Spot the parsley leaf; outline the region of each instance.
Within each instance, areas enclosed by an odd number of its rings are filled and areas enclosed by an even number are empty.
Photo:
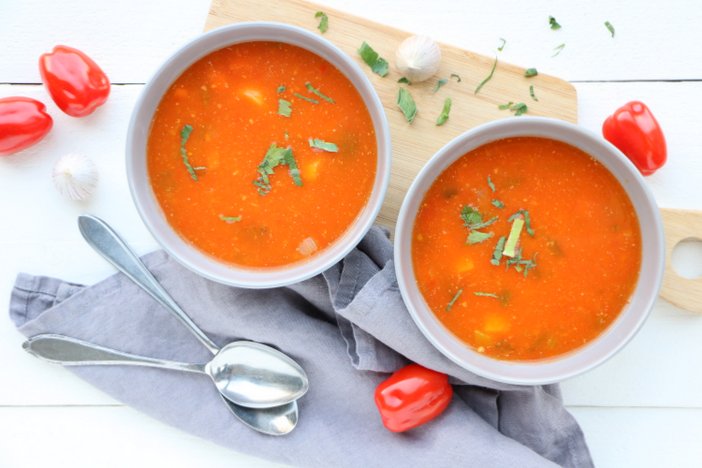
[[[310,82],[306,82],[305,85],[308,90],[322,99],[332,104],[336,102],[331,98],[325,95],[320,91],[312,86]]]
[[[319,31],[323,34],[328,30],[328,17],[325,13],[321,11],[317,11],[314,17],[318,19],[320,19],[318,26]]]
[[[293,95],[298,98],[302,99],[313,104],[319,104],[319,101],[315,99],[305,96],[299,93],[295,92]]]
[[[407,122],[412,123],[416,116],[417,110],[415,102],[410,93],[404,88],[400,88],[398,93],[397,100],[397,104],[401,110],[404,115]]]
[[[531,77],[537,76],[538,74],[538,72],[536,68],[529,68],[525,70],[524,76],[528,78]]]
[[[435,93],[443,86],[448,82],[448,79],[443,78],[438,80],[432,92],[433,93]]]
[[[451,310],[451,309],[455,303],[459,298],[463,292],[463,289],[459,289],[455,294],[451,300],[449,302],[445,308],[447,312]]]
[[[291,176],[295,185],[301,186],[303,185],[298,167],[290,147],[284,148],[280,148],[273,142],[264,156],[263,160],[258,167],[259,177],[253,183],[258,189],[259,195],[265,195],[270,192],[271,188],[269,176],[274,173],[274,168],[280,165],[287,165]]]
[[[477,96],[478,93],[487,82],[491,80],[493,76],[498,62],[497,57],[495,57],[492,68],[490,72],[486,78],[477,86],[474,92]]]
[[[496,188],[490,176],[488,174],[487,179],[487,183],[490,188],[492,192],[495,192]]]
[[[554,53],[552,56],[552,57],[556,57],[557,56],[561,53],[565,46],[565,43],[562,43],[553,49]]]
[[[502,254],[506,240],[506,236],[501,236],[497,242],[492,255],[491,264],[496,265],[494,266],[499,266],[501,258],[503,254]]]
[[[452,102],[451,98],[446,98],[444,102],[443,108],[441,113],[438,117],[436,121],[436,125],[439,126],[443,125],[448,119],[451,108]]]
[[[403,83],[406,84],[411,85],[411,83],[409,79],[405,77],[402,77],[396,81],[399,83]]]
[[[469,234],[466,242],[471,245],[473,244],[482,243],[495,235],[491,232],[487,233],[475,230],[472,230]]]
[[[515,116],[520,116],[528,112],[528,107],[525,103],[521,102],[515,104],[511,100],[510,102],[497,106],[501,110],[509,110],[513,112]]]
[[[530,215],[528,210],[520,209],[511,216],[508,220],[508,222],[512,222],[515,219],[519,217],[523,217],[525,222],[527,233],[532,237],[534,237],[535,233],[531,226],[531,222]]]
[[[499,52],[503,51],[504,48],[506,44],[506,40],[504,38],[500,38],[500,44],[497,49]]]
[[[364,41],[358,51],[358,52],[362,59],[371,69],[375,73],[382,77],[386,76],[388,73],[388,69],[389,65],[387,61],[381,57],[379,55],[373,48]]]
[[[286,90],[286,86],[284,85],[280,85],[277,89],[277,93],[281,93],[285,91]]]
[[[278,102],[278,114],[285,117],[290,117],[291,115],[292,110],[291,106],[291,102],[283,99],[279,99]]]
[[[612,38],[616,37],[615,36],[615,29],[613,25],[608,21],[605,21],[604,25],[608,30],[610,33]]]
[[[552,30],[556,30],[561,29],[561,26],[553,16],[549,16],[549,23],[550,27]]]
[[[180,154],[183,162],[187,170],[191,177],[194,181],[198,181],[197,170],[203,170],[207,168],[203,167],[198,167],[194,168],[190,163],[188,154],[185,146],[193,130],[192,126],[186,123],[181,130],[180,137],[181,137],[180,146]]]
[[[220,214],[219,219],[229,224],[235,223],[241,221],[242,217],[241,215],[237,216],[227,216]]]
[[[308,142],[310,147],[322,150],[328,152],[338,152],[338,148],[336,144],[329,142],[327,142],[321,139],[314,138],[309,138]]]
[[[529,91],[530,95],[534,101],[538,101],[538,98],[535,96],[534,87],[533,85],[530,85]]]
[[[492,199],[491,204],[496,207],[501,209],[505,206],[503,202],[497,199]]]

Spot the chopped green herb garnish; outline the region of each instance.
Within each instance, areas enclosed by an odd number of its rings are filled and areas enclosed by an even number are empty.
[[[530,85],[529,91],[530,95],[534,101],[538,101],[538,98],[535,96],[534,87],[533,85]]]
[[[521,217],[513,220],[511,229],[504,248],[503,251],[503,255],[509,257],[514,257],[516,253],[516,247],[518,243],[520,235],[524,225],[524,221]]]
[[[494,206],[501,209],[505,206],[503,202],[497,199],[492,199],[491,203]]]
[[[565,46],[565,43],[563,43],[553,49],[554,51],[554,55],[553,53],[552,57],[555,57],[561,53]]]
[[[495,192],[496,188],[490,176],[488,174],[487,179],[487,183],[490,188],[492,192]]]
[[[310,82],[306,82],[305,85],[308,90],[322,99],[332,104],[336,102],[331,98],[325,95],[320,91],[312,86]]]
[[[315,18],[320,20],[318,26],[319,31],[323,34],[328,30],[328,17],[325,13],[321,11],[317,11],[314,16]]]
[[[278,102],[278,114],[285,117],[290,117],[291,115],[292,110],[291,106],[291,102],[288,101],[283,99],[279,99]]]
[[[450,78],[452,78],[456,79],[456,80],[459,84],[462,80],[461,78],[458,74],[452,73],[451,75],[450,73]]]
[[[516,219],[521,215],[524,219],[527,232],[531,237],[534,237],[535,233],[531,226],[531,222],[530,215],[528,210],[520,209],[511,216],[508,220],[509,223]]]
[[[230,224],[240,222],[242,218],[241,215],[237,216],[227,216],[220,214],[219,219],[225,222]]]
[[[475,297],[476,296],[483,297],[488,297],[498,299],[500,299],[500,295],[499,297],[498,295],[493,293],[479,292],[474,292]]]
[[[188,155],[187,150],[185,146],[193,130],[192,126],[186,123],[181,130],[180,137],[181,137],[180,146],[180,154],[183,162],[187,170],[191,177],[194,181],[198,181],[197,170],[205,170],[205,167],[194,167],[190,164]]]
[[[504,38],[500,38],[500,44],[497,49],[499,52],[503,51],[504,48],[506,44],[506,40]]]
[[[446,98],[444,102],[443,108],[441,113],[438,117],[436,121],[436,125],[439,126],[443,125],[448,119],[451,108],[452,102],[451,98]]]
[[[529,68],[525,70],[524,76],[528,78],[531,77],[537,76],[538,74],[538,72],[536,68]]]
[[[409,92],[404,88],[400,88],[398,93],[397,100],[397,105],[399,106],[407,121],[407,122],[412,123],[416,115],[417,111],[416,105],[414,100]]]
[[[266,195],[271,189],[269,176],[274,173],[274,168],[280,165],[287,165],[291,176],[295,185],[301,186],[303,185],[298,167],[290,147],[284,148],[279,148],[274,142],[267,151],[262,162],[258,166],[259,177],[253,182],[258,188],[259,195]]]
[[[608,21],[605,21],[604,25],[608,30],[610,33],[612,38],[616,37],[615,36],[615,29],[613,25]]]
[[[319,101],[315,99],[302,95],[301,94],[296,92],[295,94],[294,92],[294,96],[309,102],[315,104],[319,104]]]
[[[338,152],[338,148],[336,144],[329,142],[327,142],[321,139],[314,138],[310,138],[308,141],[310,147],[322,150],[328,152]]]
[[[277,89],[277,93],[281,93],[285,91],[286,90],[286,86],[284,85],[280,85]]]
[[[494,236],[494,233],[492,232],[487,233],[475,230],[471,230],[467,238],[466,243],[471,245],[483,242]]]
[[[495,57],[492,68],[490,72],[486,78],[477,86],[474,92],[474,94],[478,94],[478,93],[487,82],[491,80],[493,76],[498,62],[497,57]]]
[[[506,236],[501,236],[497,242],[492,256],[491,263],[496,266],[499,266],[501,258],[503,254],[502,254],[506,240]]]
[[[535,253],[532,259],[527,260],[522,258],[522,252],[521,248],[517,248],[515,255],[513,258],[507,260],[506,264],[506,268],[513,266],[517,272],[524,272],[524,277],[526,278],[529,271],[537,266],[536,259],[538,253]]]
[[[561,28],[561,26],[553,16],[549,16],[549,24],[551,29],[553,30],[557,30]]]
[[[455,303],[459,298],[463,292],[463,289],[459,289],[455,294],[451,300],[449,302],[445,308],[447,312],[451,310],[451,309]]]
[[[432,93],[435,93],[443,86],[448,82],[448,79],[442,78],[443,79],[439,79],[435,85],[434,89],[433,89]]]
[[[388,73],[388,62],[384,59],[369,45],[364,41],[358,51],[358,52],[362,59],[371,69],[375,73],[382,77],[386,76]]]
[[[470,206],[466,205],[462,207],[460,216],[464,223],[464,226],[472,230],[479,229],[486,227],[492,224],[498,220],[497,216],[492,218],[487,221],[483,221],[483,217],[477,210]]]
[[[528,111],[528,107],[525,103],[521,102],[516,104],[511,101],[510,102],[497,106],[501,110],[505,110],[509,109],[510,111],[514,112],[515,116],[520,116],[524,114]]]
[[[411,83],[409,79],[405,77],[402,77],[396,82],[411,85]]]

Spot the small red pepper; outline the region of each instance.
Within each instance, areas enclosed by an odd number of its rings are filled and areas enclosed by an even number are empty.
[[[90,58],[82,52],[70,47],[60,45],[55,47],[52,52],[41,55],[39,64],[42,80],[48,89],[53,100],[62,111],[73,117],[83,117],[92,113],[107,100],[110,90],[110,83],[107,77],[100,67]]]
[[[448,381],[447,375],[428,369],[416,364],[411,364],[398,370],[376,388],[375,393],[375,402],[379,410],[384,426],[392,432],[402,432],[423,424],[438,416],[446,409],[452,398],[453,390]]]
[[[0,156],[12,154],[31,146],[38,142],[49,132],[53,125],[53,121],[50,115],[46,113],[46,108],[44,104],[34,99],[23,97],[8,97],[0,99]]]
[[[643,175],[650,175],[665,164],[667,157],[667,150],[665,138],[659,124],[647,106],[640,101],[632,101],[617,109],[614,114],[606,119],[602,128],[603,136],[630,159]]]

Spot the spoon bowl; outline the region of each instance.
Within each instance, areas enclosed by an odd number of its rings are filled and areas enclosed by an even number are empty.
[[[309,383],[306,373],[294,360],[271,346],[249,341],[237,341],[229,344],[221,349],[197,326],[153,276],[138,257],[109,225],[97,217],[86,215],[78,217],[79,229],[84,238],[96,251],[172,313],[214,356],[213,360],[199,370],[210,375],[222,394],[239,405],[254,408],[264,408],[275,407],[287,404],[297,399],[306,393]]]

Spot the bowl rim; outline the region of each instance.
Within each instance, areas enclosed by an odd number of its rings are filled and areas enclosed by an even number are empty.
[[[351,57],[325,38],[299,27],[277,22],[262,21],[230,24],[199,35],[178,48],[158,67],[141,92],[131,115],[126,137],[126,170],[131,197],[144,224],[161,247],[180,264],[204,277],[224,284],[253,289],[273,288],[293,284],[310,278],[326,270],[344,258],[358,244],[373,225],[383,204],[390,180],[392,155],[390,129],[383,105],[368,77]],[[351,82],[361,97],[370,116],[376,135],[377,158],[375,179],[368,200],[356,218],[338,238],[318,254],[310,258],[277,267],[263,268],[239,266],[222,262],[206,254],[179,236],[168,224],[148,182],[148,173],[140,178],[146,178],[146,189],[139,182],[139,171],[145,172],[146,155],[140,160],[136,153],[142,140],[144,154],[153,115],[161,99],[174,80],[199,59],[228,45],[255,41],[281,42],[304,48],[331,63]]]
[[[412,318],[422,333],[442,354],[461,367],[483,377],[504,383],[520,385],[543,385],[562,381],[584,373],[604,363],[624,347],[638,332],[649,315],[661,286],[665,260],[664,238],[660,213],[652,193],[643,177],[631,162],[614,146],[590,131],[569,122],[543,117],[511,117],[480,125],[456,137],[436,152],[414,179],[403,201],[396,226],[394,259],[400,292]],[[577,148],[583,149],[574,139],[580,138],[602,151],[596,154],[583,150],[602,163],[625,189],[636,211],[642,235],[642,261],[636,285],[630,300],[613,323],[592,341],[568,353],[543,360],[525,361],[504,361],[482,355],[456,337],[441,324],[428,307],[417,287],[412,265],[411,240],[417,210],[426,192],[440,174],[467,152],[492,141],[519,136],[537,136],[561,141]],[[654,251],[645,251],[645,239]],[[630,189],[636,191],[637,199],[633,198]],[[648,222],[644,225],[642,213]]]

